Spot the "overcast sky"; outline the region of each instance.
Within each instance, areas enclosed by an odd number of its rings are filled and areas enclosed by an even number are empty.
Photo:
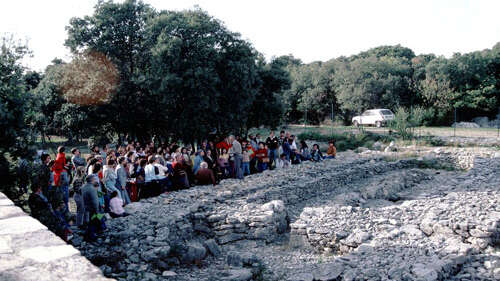
[[[210,0],[145,0],[156,9],[183,10],[198,5],[210,14],[223,21],[230,30],[240,32],[243,38],[253,43],[254,47],[268,57],[291,54],[307,63],[316,60],[326,60],[344,55],[347,56],[376,46],[400,44],[410,48],[417,54],[426,53],[449,56],[456,52],[462,53],[490,48],[500,40],[500,0],[346,0],[342,1],[326,0],[301,0],[297,1],[287,0]],[[63,45],[66,38],[65,28],[71,17],[79,17],[92,14],[97,0],[7,0],[2,2],[0,13],[0,35],[7,33],[12,34],[19,39],[26,39],[35,56],[25,61],[28,66],[36,70],[43,70],[54,57],[70,59],[68,50]]]

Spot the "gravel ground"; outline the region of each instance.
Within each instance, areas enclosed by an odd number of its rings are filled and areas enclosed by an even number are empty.
[[[87,258],[102,269],[106,276],[124,280],[432,280],[500,280],[500,176],[500,158],[492,158],[497,152],[483,148],[479,153],[471,149],[442,148],[416,149],[409,147],[386,153],[366,151],[360,154],[349,152],[341,153],[337,159],[294,166],[290,170],[271,171],[248,177],[243,181],[227,180],[215,188],[204,186],[165,195],[130,205],[128,209],[134,215],[109,221],[107,234],[96,243],[89,243],[76,239],[75,244]],[[406,159],[390,162],[383,160],[390,156],[407,155],[411,149],[419,159]],[[455,170],[441,170],[443,162],[462,168]]]

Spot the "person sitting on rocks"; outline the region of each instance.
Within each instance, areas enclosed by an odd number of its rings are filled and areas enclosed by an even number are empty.
[[[329,147],[328,147],[326,159],[334,159],[336,156],[336,148],[334,144],[334,140],[330,140],[332,141],[329,141]]]
[[[175,156],[175,160],[172,165],[172,169],[174,170],[173,179],[173,183],[174,189],[182,189],[189,188],[190,186],[184,162],[184,158],[182,154],[183,153],[177,153]]]
[[[291,165],[290,161],[286,159],[286,154],[282,153],[284,154],[281,154],[279,159],[277,160],[276,167],[278,169],[286,169],[290,167]]]
[[[193,170],[195,177],[197,173],[200,168],[200,164],[204,161],[205,152],[204,150],[200,150],[196,152],[196,155],[194,159]]]
[[[314,144],[313,147],[313,149],[311,153],[311,161],[315,162],[319,162],[323,161],[323,156],[319,148],[319,146],[318,144]]]
[[[154,195],[155,196],[156,196],[162,193],[171,189],[172,185],[171,181],[168,177],[170,172],[169,168],[165,166],[166,165],[160,163],[160,159],[155,157],[155,160],[153,164],[154,166],[156,179],[158,183],[158,191],[157,189]]]
[[[214,187],[216,184],[216,182],[214,174],[212,170],[208,168],[208,164],[206,162],[202,162],[199,169],[197,174],[196,175],[196,179],[199,185],[205,185],[212,184]]]
[[[28,202],[31,211],[31,215],[36,219],[46,226],[49,230],[53,232],[64,240],[68,241],[69,236],[72,231],[61,221],[59,217],[57,217],[51,205],[48,200],[43,193],[40,185],[36,185],[32,187],[33,191],[29,197]],[[60,205],[64,207],[64,203]]]
[[[113,218],[124,217],[129,215],[130,214],[126,213],[123,207],[123,200],[118,196],[118,192],[114,190],[111,194],[110,207],[110,216]]]
[[[212,150],[211,149],[207,149],[205,157],[204,156],[203,161],[207,163],[208,164],[208,168],[212,170],[214,173],[215,175],[216,163],[216,158],[215,160],[212,154]]]
[[[155,165],[156,158],[153,156],[149,156],[148,159],[148,163],[145,167],[145,184],[144,189],[142,193],[143,198],[148,198],[154,195],[159,188],[158,187],[158,182],[156,178],[156,171],[154,163]]]
[[[300,145],[300,151],[297,155],[297,157],[299,157],[301,161],[309,161],[311,158],[311,154],[308,147],[307,143],[303,140],[301,140]]]
[[[226,149],[224,147],[217,161],[220,169],[221,177],[221,178],[225,178],[229,177],[231,173],[230,169],[229,158],[229,154],[228,154]]]

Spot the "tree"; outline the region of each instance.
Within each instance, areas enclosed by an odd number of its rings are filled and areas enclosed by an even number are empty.
[[[38,135],[42,136],[42,142],[45,142],[47,136],[51,134],[59,134],[59,127],[55,124],[54,119],[55,113],[60,110],[64,102],[62,95],[58,86],[59,77],[60,70],[63,65],[61,61],[55,61],[55,64],[49,65],[46,70],[36,88],[31,91],[27,100],[27,107],[26,122],[32,130],[32,139]]]
[[[151,121],[156,126],[150,130],[162,130],[158,133],[171,132],[175,137],[188,141],[199,140],[215,129],[222,134],[232,132],[237,133],[243,129],[247,121],[249,111],[259,86],[258,69],[256,65],[257,55],[254,49],[236,33],[229,32],[220,22],[199,9],[193,11],[173,12],[163,12],[151,22],[147,35],[154,44],[152,48],[151,68],[145,75],[150,78],[145,81],[143,88],[151,89],[153,111],[161,110],[168,120],[161,122],[165,117],[155,115]]]
[[[351,61],[344,61],[338,64],[336,70],[335,81],[337,96],[341,109],[351,114],[356,114],[370,108],[386,108],[393,109],[399,106],[409,106],[413,95],[411,89],[412,69],[409,61],[407,58],[383,56],[381,57],[371,56],[364,58],[357,58]]]
[[[26,86],[23,74],[25,69],[21,64],[21,59],[29,53],[27,47],[19,42],[14,41],[12,37],[5,37],[0,39],[0,132],[0,177],[2,180],[0,187],[0,191],[5,192],[8,196],[12,198],[14,189],[12,187],[15,181],[14,174],[10,169],[10,162],[6,159],[10,158],[10,161],[14,161],[20,156],[27,156],[28,147],[30,143],[28,137],[26,126],[24,122],[25,116]]]
[[[113,97],[117,89],[119,81],[119,74],[115,66],[106,56],[101,53],[93,51],[90,51],[85,53],[76,55],[71,63],[66,64],[59,70],[57,83],[62,95],[69,103],[81,105],[99,105],[109,103]]]
[[[291,84],[289,73],[285,70],[289,62],[284,63],[283,57],[273,59],[268,65],[261,59],[259,66],[259,76],[261,81],[261,85],[252,105],[248,113],[247,128],[263,126],[261,125],[277,128],[282,120],[284,106],[281,98],[283,91],[288,90]]]
[[[28,143],[27,138],[26,127],[24,121],[25,116],[26,86],[24,79],[23,73],[25,69],[21,64],[21,59],[29,53],[27,47],[15,41],[11,38],[1,38],[0,55],[0,132],[0,157],[4,157],[7,152],[13,157],[15,157],[22,153]]]
[[[157,14],[155,10],[141,1],[127,0],[122,3],[115,3],[111,1],[99,1],[92,16],[86,16],[82,18],[72,18],[66,29],[69,34],[65,44],[75,54],[90,50],[104,54],[117,68],[120,74],[119,83],[116,94],[109,104],[92,108],[98,116],[104,117],[99,119],[109,124],[116,133],[124,135],[128,133],[134,136],[144,137],[143,124],[150,118],[147,105],[141,106],[148,98],[148,89],[141,89],[138,85],[147,78],[144,75],[148,66],[150,57],[150,41],[146,36],[147,23]],[[101,133],[96,131],[95,135]]]

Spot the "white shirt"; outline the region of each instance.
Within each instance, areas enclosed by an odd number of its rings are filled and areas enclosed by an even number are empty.
[[[154,180],[156,180],[156,178],[154,166],[153,164],[147,164],[145,168],[145,182],[150,182]]]
[[[166,178],[165,172],[168,172],[168,168],[160,164],[156,164],[155,162],[154,166],[158,168],[159,172],[159,173],[160,174],[156,175],[156,179],[160,180]]]

